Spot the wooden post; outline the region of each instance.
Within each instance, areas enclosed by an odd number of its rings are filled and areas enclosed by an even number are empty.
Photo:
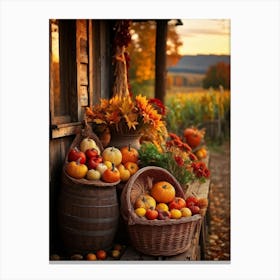
[[[157,20],[156,39],[156,52],[155,73],[155,98],[157,98],[163,102],[164,102],[165,97],[166,93],[166,47],[168,20]]]

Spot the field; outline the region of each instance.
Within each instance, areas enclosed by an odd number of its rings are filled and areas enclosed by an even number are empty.
[[[229,126],[230,110],[230,91],[206,90],[196,88],[190,89],[179,92],[168,92],[165,101],[168,110],[166,118],[168,130],[176,133],[180,135],[185,128],[194,125],[194,126],[203,127],[206,123],[217,122],[220,126],[222,122]],[[225,127],[226,133],[229,131],[229,127]]]

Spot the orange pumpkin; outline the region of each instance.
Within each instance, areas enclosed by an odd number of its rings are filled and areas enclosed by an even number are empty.
[[[151,194],[158,203],[168,203],[172,201],[175,197],[175,189],[173,186],[173,185],[166,181],[159,181],[153,185],[151,190]]]
[[[199,146],[200,145],[202,140],[204,136],[205,131],[204,130],[200,130],[194,127],[189,127],[191,128],[186,128],[184,131],[184,136],[188,145],[193,149]]]
[[[118,169],[116,168],[115,167],[113,163],[112,168],[110,168],[106,169],[102,175],[102,179],[106,182],[111,183],[118,182],[120,179],[120,173]]]
[[[134,148],[130,146],[130,143],[129,146],[122,147],[120,151],[121,151],[122,157],[122,163],[125,164],[127,162],[132,162],[137,163],[138,161],[139,156],[138,151]]]
[[[68,162],[65,168],[67,174],[74,178],[79,179],[81,179],[85,177],[88,171],[88,169],[86,165],[84,164],[80,164],[80,159],[79,157],[78,161],[74,161]]]

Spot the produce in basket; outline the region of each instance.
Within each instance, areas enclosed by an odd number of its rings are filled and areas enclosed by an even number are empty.
[[[135,210],[137,208],[143,208],[147,210],[148,209],[155,209],[156,207],[156,202],[154,198],[148,194],[140,194],[137,198],[134,205]]]
[[[175,197],[175,189],[169,182],[165,181],[160,181],[158,182],[157,182],[153,185],[151,190],[151,194],[155,199],[158,203],[168,203],[172,201]]]
[[[157,218],[152,220],[144,216],[137,215],[134,208],[136,201],[140,195],[146,195],[150,193],[152,186],[158,182],[163,181],[167,182],[173,186],[175,190],[175,196],[178,197],[184,198],[184,193],[181,186],[172,174],[165,169],[153,166],[142,167],[136,174],[134,174],[126,184],[122,192],[121,199],[121,213],[127,227],[131,242],[135,249],[145,254],[157,256],[169,256],[179,254],[186,251],[191,244],[195,230],[201,221],[201,215],[195,215],[188,217],[178,217],[184,215],[177,212],[178,211],[182,213],[181,210],[173,209],[177,216],[173,218],[169,218],[167,213],[167,219],[162,219],[161,214],[159,209]]]

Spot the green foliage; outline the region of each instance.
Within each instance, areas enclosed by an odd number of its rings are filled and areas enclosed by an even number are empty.
[[[149,166],[156,166],[161,167],[169,171],[178,181],[184,187],[188,183],[194,181],[195,175],[191,172],[186,169],[186,165],[189,164],[189,161],[185,161],[183,166],[179,166],[176,161],[172,152],[167,151],[163,153],[159,152],[157,148],[154,144],[150,143],[143,143],[139,151],[140,167]]]

